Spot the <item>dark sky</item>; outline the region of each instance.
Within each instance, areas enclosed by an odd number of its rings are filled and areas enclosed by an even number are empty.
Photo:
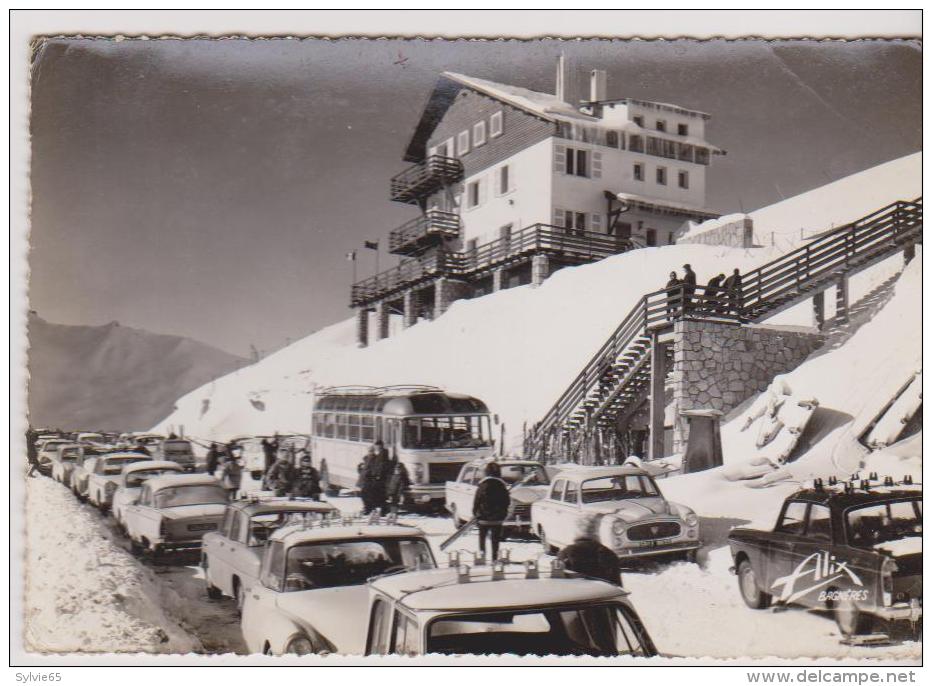
[[[708,177],[708,205],[719,212],[747,211],[921,149],[921,53],[916,42],[551,42],[331,41],[273,40],[50,41],[35,57],[32,88],[32,146],[31,307],[50,322],[92,324],[117,320],[126,325],[193,337],[241,355],[253,344],[267,351],[347,316],[351,270],[343,255],[369,239],[385,240],[388,231],[412,216],[412,208],[388,202],[388,178],[405,166],[400,157],[439,72],[450,70],[552,93],[555,58],[562,49],[579,69],[607,69],[609,96],[665,101],[712,114],[707,136],[729,154],[714,158]],[[374,252],[359,250],[359,278],[373,273]],[[397,262],[382,252],[382,269]]]

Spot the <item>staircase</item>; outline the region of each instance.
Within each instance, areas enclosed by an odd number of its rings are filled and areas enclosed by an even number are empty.
[[[760,322],[824,291],[844,277],[852,275],[921,241],[922,227],[922,197],[909,201],[898,201],[848,224],[825,233],[803,246],[743,275],[740,292],[731,295],[697,286],[692,293],[657,291],[643,295],[609,338],[593,356],[540,422],[531,431],[525,446],[525,454],[547,457],[557,445],[580,444],[589,435],[630,419],[647,397],[651,375],[652,341],[658,336],[671,332],[674,320],[683,317],[711,321]]]

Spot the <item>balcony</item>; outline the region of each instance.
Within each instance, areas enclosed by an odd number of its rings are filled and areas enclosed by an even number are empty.
[[[461,225],[459,215],[452,213],[444,212],[437,210],[430,210],[424,214],[404,224],[391,232],[389,236],[389,252],[394,254],[411,255],[420,252],[425,248],[440,243],[446,238],[458,238]]]
[[[417,204],[435,192],[446,186],[462,179],[464,171],[462,163],[458,159],[434,155],[429,157],[423,162],[410,167],[391,179],[390,194],[391,200],[408,204]]]
[[[353,284],[351,295],[351,306],[355,307],[369,304],[404,288],[410,287],[428,279],[459,273],[460,254],[440,251],[427,256],[410,258],[395,267]]]

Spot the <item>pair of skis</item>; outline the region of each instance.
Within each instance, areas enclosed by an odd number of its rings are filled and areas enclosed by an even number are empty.
[[[444,551],[451,545],[472,529],[476,525],[478,518],[474,516],[460,527],[449,537],[439,545],[440,550]],[[511,485],[508,489],[509,493],[516,488],[522,485],[536,474],[533,471],[522,480]]]

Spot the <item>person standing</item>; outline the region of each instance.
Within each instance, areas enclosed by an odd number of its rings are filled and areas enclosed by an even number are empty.
[[[206,458],[206,470],[209,475],[214,475],[217,469],[219,461],[219,451],[216,443],[212,442],[208,450]]]
[[[721,301],[724,294],[722,285],[725,278],[725,274],[720,274],[710,279],[706,286],[704,296],[706,311],[721,311],[722,305]]]
[[[27,459],[29,464],[29,469],[26,476],[32,476],[37,470],[39,465],[38,458],[38,451],[37,446],[38,432],[30,427],[26,432]]]
[[[666,285],[667,303],[667,318],[671,320],[677,317],[681,305],[682,287],[682,283],[679,279],[675,271],[671,271]]]
[[[386,490],[386,481],[389,467],[387,454],[380,440],[371,446],[363,464],[362,479],[362,496],[364,507],[364,513],[368,514],[375,510],[380,510],[385,506]]]
[[[724,282],[723,288],[728,299],[730,311],[734,314],[739,315],[742,307],[741,300],[742,277],[740,273],[739,269],[735,268],[732,274],[727,277]]]
[[[396,458],[391,464],[391,470],[386,485],[386,500],[390,512],[397,514],[405,493],[410,488],[410,479],[405,465]]]
[[[558,558],[568,570],[574,571],[585,576],[606,581],[615,585],[621,585],[620,564],[618,557],[613,551],[599,541],[598,536],[598,531],[601,520],[601,514],[581,518],[578,527],[577,536],[572,544],[560,550]]]
[[[296,471],[291,494],[296,497],[309,498],[319,502],[321,492],[319,472],[312,466],[311,454],[303,453],[300,459],[300,465]]]
[[[507,517],[511,501],[507,486],[501,478],[500,464],[492,461],[486,465],[485,471],[486,475],[480,482],[475,493],[473,507],[473,514],[477,521],[479,536],[479,548],[484,554],[486,539],[490,539],[492,560],[497,560],[500,542],[502,538],[502,524]]]
[[[689,311],[692,306],[692,298],[695,292],[697,280],[696,274],[692,269],[690,264],[683,265],[684,271],[684,275],[682,282],[683,301],[682,305],[684,313]]]
[[[264,437],[261,442],[261,446],[264,458],[264,466],[263,470],[266,475],[276,461],[276,457],[278,450],[278,436],[277,431],[271,441]]]
[[[294,470],[293,463],[289,460],[286,452],[282,451],[278,459],[269,471],[267,479],[267,485],[269,489],[274,491],[276,496],[285,496],[291,491],[294,478]]]
[[[221,473],[221,482],[224,488],[228,491],[231,500],[235,500],[238,496],[242,480],[242,466],[237,456],[231,453],[224,462]]]

